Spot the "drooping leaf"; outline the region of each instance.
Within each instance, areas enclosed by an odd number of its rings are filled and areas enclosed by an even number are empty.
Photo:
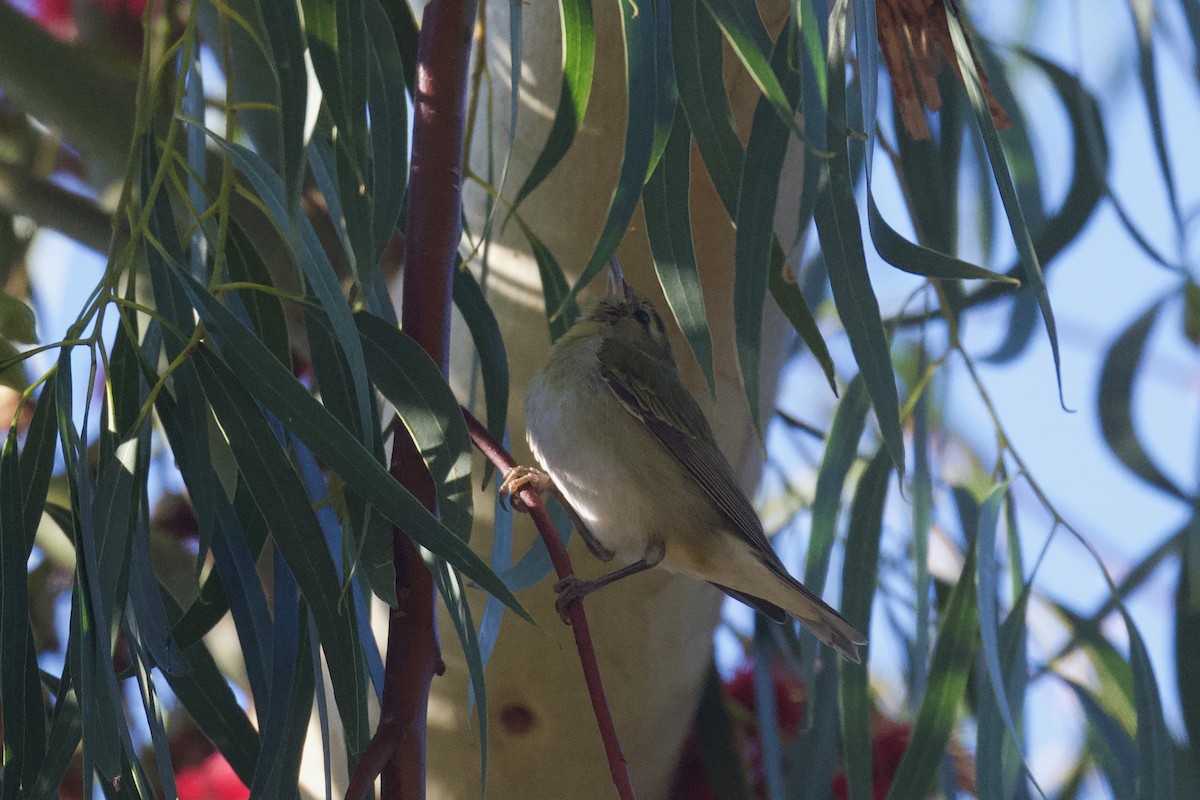
[[[355,317],[373,382],[393,405],[420,451],[434,481],[440,515],[447,528],[464,541],[469,541],[473,517],[472,494],[470,482],[471,458],[470,438],[458,402],[442,376],[440,369],[416,342],[400,330],[369,314],[359,313]]]
[[[365,747],[367,729],[364,673],[354,614],[341,601],[340,584],[307,493],[272,429],[238,376],[205,347],[192,356],[215,413],[253,498],[269,521],[276,546],[293,570],[305,599],[311,604],[329,669],[350,752],[357,754]]]
[[[565,298],[554,310],[555,317],[565,313],[580,291],[604,269],[624,235],[642,193],[643,186],[648,174],[656,127],[656,101],[660,77],[657,73],[657,28],[668,26],[668,20],[659,18],[658,8],[648,6],[644,8],[627,3],[620,3],[624,41],[628,115],[626,126],[624,153],[618,179],[598,241],[580,276]]]
[[[711,340],[692,240],[692,231],[689,207],[691,135],[686,116],[681,113],[676,115],[673,129],[661,159],[646,186],[643,198],[646,226],[656,273],[668,304],[699,365],[711,392],[715,394]]]
[[[731,219],[736,217],[736,207],[744,152],[733,127],[732,114],[723,81],[721,60],[710,57],[721,48],[721,33],[712,16],[701,7],[701,0],[680,0],[672,5],[671,20],[676,79],[681,103],[707,171]]]
[[[1097,401],[1102,434],[1108,447],[1126,467],[1143,481],[1179,499],[1187,500],[1186,496],[1178,486],[1160,470],[1142,444],[1136,432],[1133,419],[1133,394],[1135,386],[1135,376],[1139,374],[1146,343],[1163,304],[1161,300],[1154,303],[1121,334],[1106,353],[1101,373]]]
[[[818,201],[815,215],[822,251],[828,268],[833,297],[876,414],[883,440],[900,475],[904,475],[905,453],[899,418],[899,405],[887,336],[883,328],[878,303],[868,275],[863,247],[861,226],[854,197],[846,140],[846,101],[843,78],[847,40],[844,2],[836,2],[830,18],[829,68],[830,72],[828,140],[836,155],[826,163],[828,182],[822,198]]]
[[[864,429],[869,402],[862,379],[856,377],[849,385],[839,404],[827,437],[821,465],[818,471],[815,493],[811,509],[811,527],[804,577],[804,584],[817,595],[821,594],[825,587],[833,547],[836,537],[837,519],[846,478],[857,457],[857,448]]]
[[[974,538],[959,579],[952,592],[940,627],[931,662],[927,690],[910,737],[910,744],[896,769],[888,800],[917,800],[926,796],[932,787],[955,722],[957,710],[962,700],[976,649],[979,625],[975,582],[972,578],[976,569],[978,539]]]
[[[562,84],[553,124],[546,142],[517,193],[512,206],[513,213],[528,195],[544,181],[568,150],[583,121],[589,102],[594,67],[595,45],[591,0],[559,0],[562,49]]]
[[[774,216],[779,187],[779,167],[786,153],[789,131],[765,96],[756,106],[744,161],[738,199],[736,223],[734,289],[734,324],[739,366],[755,429],[761,430],[760,407],[761,382],[759,374],[762,338],[763,308],[771,268],[771,253],[774,242]],[[782,96],[790,115],[799,102],[800,78],[797,70],[796,28],[786,26],[773,50],[770,61],[771,73],[778,77]]]
[[[503,441],[507,424],[509,389],[509,377],[507,353],[497,320],[486,300],[481,286],[469,270],[462,267],[455,270],[453,290],[453,301],[467,324],[479,361],[479,368],[482,379],[486,413],[485,421],[488,432],[497,441]]]
[[[1036,291],[1052,352],[1061,403],[1065,406],[1062,383],[1060,354],[1056,324],[1040,262],[1018,198],[996,127],[992,118],[970,48],[954,9],[948,7],[946,16],[958,63],[972,104],[1000,195],[1002,200],[1024,272],[1024,280]]]
[[[851,509],[849,535],[847,539],[842,578],[842,614],[849,623],[869,636],[872,607],[878,578],[879,545],[882,532],[883,509],[892,463],[885,449],[880,449],[871,460],[857,485]],[[869,729],[872,704],[870,697],[867,668],[871,651],[869,643],[863,649],[863,664],[855,664],[839,658],[843,748],[850,795],[853,800],[872,798],[872,747]]]

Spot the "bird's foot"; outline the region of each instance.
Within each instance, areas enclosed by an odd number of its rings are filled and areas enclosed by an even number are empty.
[[[553,587],[557,595],[555,606],[562,621],[566,624],[570,624],[569,610],[571,605],[584,598],[598,587],[597,582],[580,579],[572,575],[557,582]]]
[[[540,496],[553,488],[553,482],[549,475],[535,467],[516,466],[507,470],[504,474],[504,478],[499,488],[500,499],[502,504],[511,504],[512,508],[518,511],[528,511],[527,506],[521,499],[519,495],[520,490],[527,486],[531,488]]]

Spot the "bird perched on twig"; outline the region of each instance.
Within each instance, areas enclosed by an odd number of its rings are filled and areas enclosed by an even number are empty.
[[[699,405],[681,382],[662,319],[652,305],[629,288],[614,257],[606,297],[557,341],[545,366],[533,377],[525,403],[527,433],[534,455],[547,472],[521,466],[507,472],[501,490],[508,497],[527,484],[541,492],[555,490],[592,553],[605,562],[619,556],[627,565],[590,582],[572,577],[558,583],[558,609],[565,621],[567,605],[598,588],[655,566],[704,580],[780,623],[791,616],[851,661],[859,662],[858,646],[867,639],[826,603],[790,576],[767,540],[761,522],[720,450]]]

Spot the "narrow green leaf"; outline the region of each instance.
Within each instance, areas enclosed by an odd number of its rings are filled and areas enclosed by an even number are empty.
[[[288,797],[297,785],[299,764],[303,739],[297,740],[297,729],[306,730],[314,692],[312,677],[307,603],[297,591],[296,579],[276,549],[273,600],[275,612],[275,628],[271,666],[272,680],[270,700],[260,719],[261,750],[250,787],[252,797]]]
[[[496,441],[503,441],[506,429],[510,386],[507,353],[497,320],[486,300],[482,289],[472,273],[463,266],[455,270],[453,290],[453,301],[466,322],[478,357],[486,409],[486,426],[489,433]]]
[[[712,58],[712,54],[721,50],[721,33],[711,14],[703,12],[700,7],[701,0],[680,0],[672,4],[671,17],[675,73],[681,103],[687,116],[687,120],[708,173],[731,219],[736,218],[736,207],[742,169],[743,151],[733,126],[732,114],[724,84],[721,59]]]
[[[267,352],[259,340],[209,293],[184,275],[179,274],[188,292],[223,356],[252,393],[313,450],[314,454],[358,491],[373,506],[422,546],[445,559],[482,588],[495,595],[524,619],[531,620],[522,606],[500,580],[468,546],[431,515],[418,500],[397,483],[368,451]]]
[[[393,234],[399,219],[407,184],[408,162],[408,106],[403,64],[396,38],[383,8],[378,0],[364,0],[364,12],[371,44],[368,104],[370,112],[372,187],[374,243],[377,251],[384,247]],[[358,265],[364,284],[369,284],[377,263]]]
[[[366,371],[350,311],[342,292],[340,283],[311,223],[302,215],[291,217],[283,200],[283,187],[279,177],[254,153],[241,145],[227,143],[217,137],[216,142],[230,153],[237,167],[250,181],[270,212],[276,226],[286,241],[293,241],[292,225],[298,226],[298,249],[296,256],[311,289],[329,318],[349,366],[358,415],[363,429],[370,429],[372,418],[369,405],[371,395],[366,377]]]
[[[777,650],[768,627],[774,624],[760,614],[755,614],[752,648],[754,713],[761,756],[762,773],[768,800],[785,800],[783,749],[780,726],[779,711],[772,665],[777,657]]]
[[[605,268],[623,237],[635,210],[648,174],[657,120],[655,113],[659,81],[656,67],[657,27],[668,25],[668,20],[660,19],[658,8],[642,8],[630,3],[620,3],[624,41],[628,112],[624,154],[617,183],[609,207],[605,223],[593,252],[566,298],[553,310],[556,317],[568,311],[568,304]]]
[[[554,342],[570,328],[578,317],[580,312],[577,302],[571,298],[571,288],[563,271],[551,252],[524,222],[519,215],[513,215],[513,219],[517,222],[528,242],[538,268],[543,291],[544,307],[547,318],[550,341]]]
[[[755,429],[761,431],[760,405],[761,383],[759,372],[763,311],[774,240],[774,217],[779,188],[779,170],[787,150],[789,130],[777,115],[769,100],[765,97],[759,100],[755,110],[744,162],[738,198],[736,223],[734,288],[733,292],[735,336],[740,370]],[[787,25],[772,53],[770,67],[780,79],[781,94],[790,114],[799,102],[800,78],[793,66],[797,64],[796,29]]]
[[[1175,800],[1175,780],[1174,743],[1165,723],[1157,682],[1143,639],[1131,616],[1122,604],[1121,611],[1128,631],[1135,706],[1137,713],[1137,742],[1138,760],[1137,797],[1141,800]]]
[[[914,714],[924,696],[929,666],[931,617],[930,598],[932,583],[929,567],[929,551],[933,509],[932,480],[930,460],[929,418],[930,390],[926,387],[913,408],[913,441],[914,463],[912,487],[912,545],[914,600],[914,635],[910,651],[907,706]],[[927,343],[922,332],[917,369],[917,374],[923,373],[927,366]]]
[[[306,44],[297,5],[293,3],[267,3],[258,5],[263,18],[263,29],[272,50],[271,64],[278,82],[279,106],[279,167],[290,210],[298,208],[301,186],[304,170],[304,141],[308,94],[308,81],[305,65]],[[189,138],[194,128],[189,128]]]
[[[975,579],[978,538],[972,540],[960,578],[951,593],[932,656],[928,687],[910,738],[910,744],[900,761],[887,796],[889,800],[922,800],[931,790],[953,728],[958,708],[962,701],[976,650],[979,627]]]
[[[56,701],[47,742],[46,756],[34,785],[28,788],[30,800],[50,800],[58,797],[59,787],[82,738],[82,715],[76,699],[75,692],[69,681],[69,662],[64,667],[63,680],[59,682]]]
[[[661,160],[647,184],[643,196],[647,235],[649,239],[656,273],[668,304],[696,359],[714,397],[716,392],[713,370],[712,345],[692,240],[692,231],[689,206],[691,134],[685,114],[677,114]]]
[[[1096,762],[1107,778],[1115,798],[1133,798],[1136,792],[1137,764],[1137,751],[1130,733],[1100,705],[1089,691],[1071,680],[1062,679],[1075,693],[1082,706],[1089,724],[1098,737],[1093,740],[1098,746],[1091,748]]]
[[[1015,286],[1021,285],[1017,279],[995,272],[909,241],[897,232],[883,217],[874,199],[873,193],[868,193],[868,220],[871,237],[878,253],[883,259],[897,268],[908,273],[946,280],[980,280],[995,281]]]
[[[1187,539],[1183,549],[1180,572],[1175,595],[1175,625],[1174,634],[1176,677],[1180,706],[1184,724],[1194,756],[1200,752],[1200,683],[1192,678],[1191,670],[1200,662],[1200,517],[1193,517]],[[1180,777],[1187,770],[1181,768]]]
[[[772,244],[768,278],[768,287],[777,305],[791,323],[820,366],[832,391],[837,394],[837,379],[835,367],[830,353],[807,301],[804,293],[792,274],[792,267],[786,261],[777,238]]]
[[[1024,271],[1024,279],[1037,293],[1051,348],[1061,403],[1065,407],[1062,384],[1061,359],[1055,320],[1045,280],[1037,253],[1020,205],[998,133],[990,113],[973,57],[954,8],[947,6],[946,15],[957,59],[978,123]]]
[[[878,577],[879,546],[882,530],[883,510],[892,463],[885,449],[881,449],[871,460],[857,485],[851,509],[849,535],[846,542],[842,579],[842,614],[850,624],[869,635],[871,613]],[[870,719],[873,707],[869,689],[868,663],[871,650],[868,643],[864,648],[862,665],[840,659],[840,692],[845,770],[848,779],[850,800],[865,800],[873,796],[872,779],[872,749],[870,733]]]
[[[878,305],[867,270],[860,223],[854,197],[847,147],[841,143],[833,159],[827,161],[828,185],[817,205],[815,215],[822,251],[827,264],[833,297],[876,414],[883,440],[899,474],[903,477],[905,460],[903,437],[899,419],[899,405],[887,336],[883,328]],[[830,20],[829,70],[833,78],[830,83],[828,135],[830,143],[845,142],[846,104],[843,79],[847,40],[844,2],[835,4]]]
[[[337,21],[337,4],[331,0],[301,0],[300,4],[303,15],[305,33],[313,69],[322,91],[324,101],[339,128],[348,133],[351,129],[347,101],[344,95],[339,54],[339,44]]]
[[[36,321],[33,310],[23,302],[4,291],[0,290],[0,338],[9,342],[32,343],[37,342]]]
[[[1155,153],[1166,191],[1177,240],[1183,242],[1186,228],[1167,147],[1165,127],[1163,121],[1156,69],[1153,41],[1153,30],[1156,13],[1156,4],[1150,0],[1127,0],[1137,35],[1138,51],[1138,71],[1151,129]]]
[[[25,529],[22,499],[23,484],[17,446],[16,426],[9,429],[0,458],[0,638],[5,644],[0,650],[0,706],[3,712],[4,734],[4,798],[17,798],[35,782],[45,754],[45,724],[36,669],[36,653],[31,648],[27,570],[28,549],[25,542],[32,537]],[[32,693],[27,682],[33,680]],[[31,694],[36,703],[29,703]]]
[[[541,184],[562,159],[576,136],[586,113],[591,91],[594,66],[595,46],[591,0],[559,0],[562,49],[562,84],[553,124],[546,142],[516,195],[510,214],[514,212],[528,195]]]
[[[461,409],[440,370],[423,348],[399,329],[369,314],[359,313],[355,318],[373,382],[397,410],[398,415],[415,442],[433,478],[440,514],[447,528],[464,541],[470,540],[473,515],[473,498],[470,479],[471,463],[471,443]]]
[[[986,674],[980,676],[980,695],[978,699],[976,751],[979,800],[1012,800],[1016,795],[1027,770],[1022,750],[1009,735],[997,704],[991,680]],[[1010,714],[1014,716],[1019,731],[1022,725],[1020,714],[1024,704],[1024,695],[1028,677],[1028,667],[1025,645],[1027,635],[1026,614],[1029,591],[1023,591],[999,630],[999,646],[1001,666]]]
[[[481,760],[481,793],[486,790],[488,742],[488,720],[487,701],[482,654],[470,608],[460,575],[440,559],[433,559],[431,566],[435,581],[448,610],[467,664],[472,701],[477,711]]]
[[[1019,743],[1020,739],[1011,715],[1000,663],[998,622],[997,618],[1000,599],[998,589],[1000,568],[996,556],[996,536],[1001,510],[1011,479],[999,483],[990,491],[981,508],[976,536],[978,585],[977,590],[978,621],[981,638],[983,659],[1002,719],[1010,736]]]
[[[1110,450],[1127,468],[1143,481],[1181,500],[1189,500],[1184,492],[1158,468],[1138,438],[1133,421],[1133,399],[1135,376],[1139,374],[1147,340],[1164,302],[1159,299],[1120,335],[1105,354],[1097,396],[1097,403],[1102,435]]]
[[[771,109],[790,131],[803,141],[806,137],[794,118],[794,101],[790,100],[786,89],[769,55],[773,50],[773,44],[755,5],[741,0],[702,0],[716,22],[735,54],[770,105]]]
[[[51,375],[44,384],[26,434],[25,444],[20,455],[20,472],[23,483],[22,502],[24,513],[22,525],[27,537],[25,545],[26,559],[32,548],[38,522],[41,518],[54,466],[57,438],[55,375]]]
[[[304,487],[266,420],[237,376],[206,348],[200,348],[192,356],[217,418],[257,505],[270,522],[275,545],[292,567],[305,598],[312,605],[351,753],[357,754],[365,747],[367,727],[364,674],[353,612],[342,603],[340,585],[323,536]]]
[[[788,776],[788,797],[800,800],[828,800],[830,787],[838,764],[839,736],[839,659],[826,649],[825,656],[816,662],[810,675],[816,675],[808,681],[809,689],[805,710],[805,723],[788,753],[788,761],[791,766]]]
[[[856,377],[849,385],[837,408],[826,442],[821,465],[818,471],[815,492],[811,510],[811,528],[805,568],[805,585],[816,594],[822,594],[825,586],[833,547],[836,538],[838,514],[846,478],[857,457],[857,448],[864,429],[869,402],[861,377]]]
[[[679,99],[675,76],[670,21],[672,3],[668,0],[654,0],[656,21],[655,32],[655,66],[656,82],[655,119],[653,139],[648,167],[644,180],[648,181],[657,167],[672,133]]]

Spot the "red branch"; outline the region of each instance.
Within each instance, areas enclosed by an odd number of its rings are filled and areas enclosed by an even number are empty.
[[[427,351],[446,375],[448,371],[450,312],[454,260],[461,236],[463,152],[465,137],[467,76],[473,26],[479,0],[431,0],[424,10],[417,55],[412,153],[405,237],[406,256],[401,315],[405,331]],[[346,798],[364,798],[377,775],[382,775],[382,800],[424,800],[428,696],[433,676],[444,671],[437,637],[434,582],[414,543],[398,528],[393,530],[398,607],[391,612],[380,723],[350,782]],[[392,475],[436,514],[434,484],[403,425],[396,422],[391,467]]]
[[[584,610],[582,600],[568,605],[568,612],[592,706],[604,745],[612,780],[621,800],[635,800],[627,766],[605,696],[597,660]],[[573,567],[554,525],[536,492],[525,486],[519,493],[546,547],[559,580],[573,575]],[[463,409],[473,443],[501,474],[517,465],[508,452],[490,436],[484,426],[467,410]]]

